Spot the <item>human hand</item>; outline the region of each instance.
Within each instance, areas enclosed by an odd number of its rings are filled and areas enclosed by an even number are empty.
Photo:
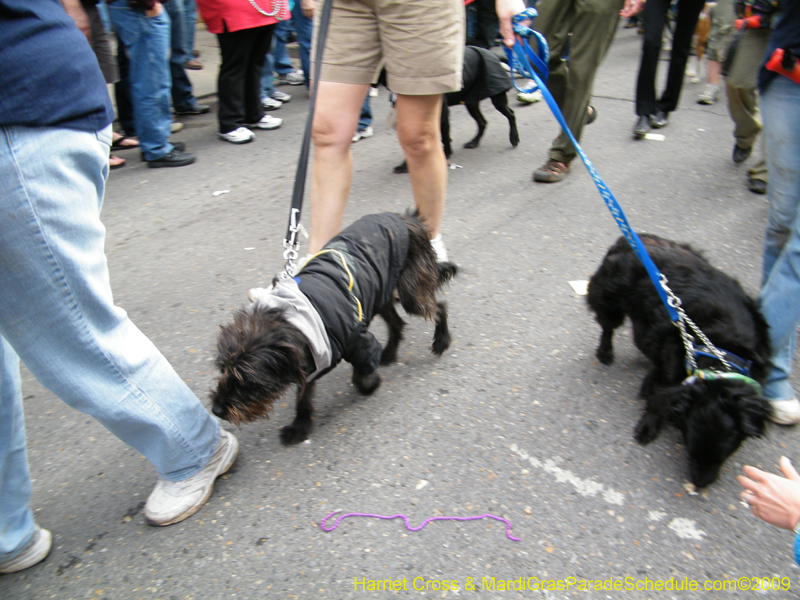
[[[523,0],[496,0],[496,10],[499,20],[500,32],[506,46],[513,47],[517,37],[513,32],[512,16],[523,12],[527,9]],[[522,21],[523,24],[530,25],[530,20]]]
[[[315,0],[301,0],[301,10],[303,14],[306,18],[313,19],[315,10]]]
[[[87,40],[91,41],[91,28],[88,17],[79,0],[62,0],[62,4],[65,10],[73,19],[79,30],[86,36]]]
[[[163,5],[159,2],[155,2],[153,8],[145,11],[145,15],[150,18],[160,16],[163,10]]]
[[[625,0],[623,8],[620,12],[620,16],[624,18],[629,18],[635,15],[640,12],[643,8],[646,0]]]
[[[740,493],[740,498],[748,504],[752,514],[771,524],[784,529],[793,530],[800,520],[800,476],[786,457],[781,457],[779,464],[785,478],[746,465],[742,468],[746,476],[742,475],[737,476],[737,480],[746,489]]]

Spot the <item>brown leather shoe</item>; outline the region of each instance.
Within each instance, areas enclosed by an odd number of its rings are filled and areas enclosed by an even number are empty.
[[[203,69],[203,64],[199,60],[195,59],[190,59],[184,63],[184,68],[192,70],[199,70]]]
[[[570,172],[570,164],[551,159],[544,165],[533,172],[533,180],[537,182],[551,183],[561,181]]]

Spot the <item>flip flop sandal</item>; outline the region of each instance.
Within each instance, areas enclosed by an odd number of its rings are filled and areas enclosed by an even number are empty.
[[[109,164],[110,170],[112,170],[124,167],[126,163],[125,159],[113,155],[109,155]],[[112,162],[116,160],[122,162]]]
[[[595,107],[590,105],[588,108],[590,111],[588,114],[586,123],[587,125],[592,123],[596,120],[598,115],[598,111]]]
[[[123,136],[112,143],[111,147],[111,151],[118,151],[123,150],[134,149],[139,148],[138,140],[124,136]],[[135,144],[124,144],[125,141],[131,142],[135,142]]]

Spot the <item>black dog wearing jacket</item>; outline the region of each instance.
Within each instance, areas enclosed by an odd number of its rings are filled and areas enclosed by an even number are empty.
[[[383,213],[363,217],[331,240],[322,251],[308,261],[294,279],[280,281],[271,288],[251,290],[253,304],[236,312],[233,323],[221,327],[216,363],[221,373],[211,396],[213,414],[238,425],[269,415],[277,399],[292,385],[299,387],[294,423],[281,429],[283,444],[299,443],[308,438],[312,428],[312,396],[316,380],[344,359],[353,365],[352,382],[362,394],[372,394],[380,384],[377,365],[394,363],[405,323],[394,307],[395,291],[405,312],[436,321],[432,351],[438,357],[450,346],[446,304],[436,300],[436,290],[457,273],[457,267],[451,263],[438,263],[429,239],[429,232],[416,216]],[[389,338],[385,349],[367,329],[376,313],[388,324]]]
[[[494,107],[509,121],[509,139],[512,146],[516,147],[520,140],[514,112],[509,106],[506,93],[513,85],[510,75],[503,67],[498,55],[489,50],[473,46],[466,46],[462,74],[463,86],[460,91],[445,94],[441,114],[441,136],[445,154],[448,159],[452,154],[449,118],[449,106],[464,104],[478,126],[477,135],[463,146],[468,149],[477,148],[488,123],[480,110],[479,101],[490,98]],[[407,173],[406,161],[394,168],[394,173]]]
[[[705,379],[687,376],[684,348],[679,330],[672,322],[645,268],[623,236],[610,248],[602,264],[589,281],[588,303],[603,331],[596,355],[603,364],[611,364],[614,358],[612,340],[614,332],[628,315],[632,323],[634,343],[654,364],[642,383],[640,394],[646,401],[646,410],[635,428],[635,438],[641,444],[647,444],[656,438],[664,421],[680,428],[689,456],[690,481],[700,488],[715,481],[723,463],[747,437],[763,436],[771,410],[768,400],[761,396],[759,385],[766,377],[770,352],[767,325],[754,300],[745,293],[739,283],[712,266],[692,248],[651,235],[641,235],[641,239],[654,263],[667,278],[670,289],[681,299],[683,309],[715,347],[742,359],[742,364],[749,364],[749,378],[717,376],[714,371],[724,371],[720,361],[712,356],[697,355],[698,368],[709,376]]]

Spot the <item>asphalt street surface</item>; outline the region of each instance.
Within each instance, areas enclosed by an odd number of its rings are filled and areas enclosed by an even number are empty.
[[[726,464],[717,482],[695,495],[687,490],[687,458],[677,430],[667,429],[648,447],[637,446],[631,433],[643,407],[636,393],[649,364],[632,344],[628,325],[617,334],[616,364],[603,367],[593,355],[601,331],[569,282],[587,280],[620,233],[581,162],[576,161],[568,178],[557,184],[535,184],[530,180],[558,129],[545,103],[525,106],[513,101],[522,143],[512,149],[505,120],[486,100],[481,107],[490,124],[478,150],[462,149],[476,128],[464,108],[450,109],[454,145],[443,234],[451,257],[462,269],[446,293],[454,344],[439,360],[429,353],[433,325],[411,317],[398,364],[381,369],[384,384],[371,398],[358,395],[350,383],[350,367],[343,363],[317,385],[315,430],[309,443],[287,448],[280,445],[278,429],[293,419],[293,396],[289,394],[270,418],[235,429],[242,448],[234,469],[219,480],[208,504],[186,522],[165,528],[147,526],[141,509],[157,478],[153,466],[90,418],[71,409],[23,372],[35,518],[53,533],[53,550],[45,562],[24,572],[0,577],[0,599],[336,599],[398,596],[516,598],[792,598],[800,587],[790,533],[765,525],[739,505],[736,476],[747,463],[775,472],[781,454],[800,460],[797,428],[770,427],[766,438],[748,440]],[[205,404],[215,376],[213,361],[216,334],[254,286],[265,285],[279,269],[294,174],[308,103],[304,89],[283,87],[296,96],[275,115],[285,118],[280,130],[257,132],[255,142],[240,147],[217,140],[215,113],[183,119],[186,129],[174,136],[199,156],[196,165],[150,171],[134,152],[121,153],[130,164],[110,175],[102,216],[107,229],[106,248],[115,300],[153,341]],[[696,104],[702,85],[686,83],[680,107],[658,140],[633,141],[633,92],[641,44],[635,30],[621,29],[594,86],[598,120],[584,130],[584,148],[638,230],[693,244],[756,295],[768,201],[746,189],[746,167],[732,163],[732,128],[724,97],[713,107]],[[403,157],[394,133],[386,124],[387,92],[373,100],[375,136],[353,145],[354,177],[345,223],[372,212],[405,210],[412,205],[408,176],[391,173]],[[329,533],[319,523],[332,510],[406,516],[414,526],[431,517],[496,515],[511,521],[512,542],[503,523],[492,520],[434,522],[418,532],[408,531],[402,522],[350,517]],[[704,591],[703,584],[763,587],[762,577],[792,588],[775,591]],[[205,77],[214,82],[213,37],[204,36]],[[680,587],[697,581],[697,591],[659,591],[654,585]],[[579,580],[600,580],[606,589],[580,590]],[[377,318],[372,328],[382,340],[386,330]]]

